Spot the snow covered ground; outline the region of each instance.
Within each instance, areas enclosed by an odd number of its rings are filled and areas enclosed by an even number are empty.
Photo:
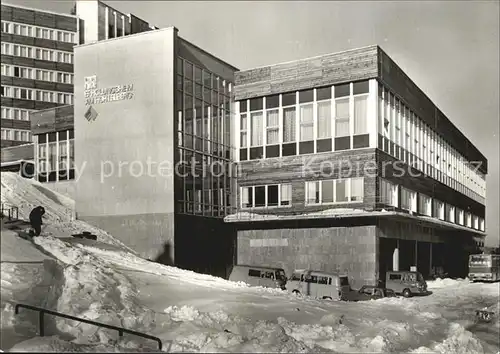
[[[47,337],[36,337],[38,323],[36,313],[22,309],[19,315],[14,315],[14,303],[25,303],[154,335],[162,339],[165,351],[184,352],[333,352],[498,353],[499,320],[486,326],[473,323],[474,310],[484,306],[499,306],[499,284],[470,283],[465,280],[444,279],[428,283],[433,295],[423,297],[386,299],[354,303],[299,298],[281,291],[254,287],[151,262],[139,257],[108,234],[72,219],[72,202],[34,182],[21,179],[13,174],[2,174],[2,200],[21,207],[22,215],[26,217],[31,207],[40,204],[47,206],[50,236],[35,238],[32,242],[19,238],[2,224],[1,305],[1,349],[9,351],[75,351],[84,352],[156,350],[156,342],[125,334],[121,339],[116,332],[73,321],[47,316],[46,325]],[[98,241],[75,240],[68,235],[88,229],[98,235]]]

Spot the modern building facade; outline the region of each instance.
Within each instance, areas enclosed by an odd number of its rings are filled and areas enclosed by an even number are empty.
[[[238,164],[237,213],[226,220],[238,226],[237,257],[239,262],[283,267],[287,269],[304,268],[348,272],[355,283],[371,283],[384,276],[387,270],[416,268],[425,275],[442,268],[448,273],[461,275],[466,272],[466,256],[484,242],[486,159],[428,98],[377,45],[349,51],[243,71],[236,73],[234,93],[236,104],[235,134]]]
[[[180,267],[225,276],[233,263],[279,266],[289,270],[300,268],[347,272],[354,286],[383,278],[387,270],[416,268],[425,275],[441,271],[463,276],[468,254],[484,244],[487,160],[379,46],[374,46],[242,71],[180,37],[176,28],[158,29],[134,16],[122,13],[98,1],[77,1],[76,16],[67,16],[75,27],[74,32],[58,29],[67,17],[54,17],[52,27],[39,23],[35,12],[31,32],[13,17],[25,18],[12,9],[11,21],[2,12],[2,27],[15,33],[2,34],[2,85],[15,91],[15,97],[2,97],[2,118],[5,108],[28,110],[32,122],[26,121],[34,137],[35,178],[75,198],[77,217],[106,230],[145,257],[155,260],[166,258]],[[42,38],[33,38],[31,54],[41,52],[42,58],[22,59],[21,44],[39,28]],[[15,169],[24,162],[12,157],[25,154],[24,147],[3,164],[3,169]],[[4,37],[20,48],[7,50],[20,55],[4,55]],[[39,70],[42,78],[64,80],[49,90],[46,80],[36,80]],[[59,54],[45,54],[43,45],[62,55],[62,63],[43,59],[60,58]],[[76,34],[71,43],[64,42],[66,32]],[[33,85],[35,99],[24,98]],[[24,115],[9,113],[9,122]],[[35,79],[24,78],[24,66]],[[51,91],[46,98],[57,102],[46,102],[42,90]],[[7,114],[2,119],[2,141]],[[65,51],[71,55],[66,64]]]
[[[1,11],[2,36],[1,51],[1,117],[2,121],[1,146],[11,146],[33,141],[30,129],[30,114],[39,110],[49,109],[60,106],[73,104],[73,45],[87,43],[146,31],[157,28],[131,14],[126,15],[97,0],[76,1],[76,15],[58,13],[12,5],[2,4]]]
[[[223,217],[229,214],[235,187],[229,171],[232,166],[232,154],[230,136],[232,125],[231,99],[234,74],[237,69],[178,36],[178,30],[172,27],[153,31],[81,45],[75,48],[75,86],[74,127],[76,186],[76,210],[78,218],[89,222],[109,232],[145,257],[152,259],[166,255],[179,266],[224,276],[229,265],[233,262],[232,253],[234,238],[225,230],[233,227],[224,223]]]
[[[30,113],[35,111],[73,103],[73,47],[78,41],[79,22],[76,16],[60,14],[16,6],[1,4],[1,23],[2,27],[1,42],[1,130],[1,147],[32,142],[29,117]]]

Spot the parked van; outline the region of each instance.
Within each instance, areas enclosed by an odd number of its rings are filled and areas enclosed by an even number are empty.
[[[285,272],[282,268],[277,268],[242,265],[235,265],[232,270],[228,280],[238,282],[244,282],[252,286],[258,286],[274,288],[279,288],[285,291],[287,281]]]
[[[349,280],[347,275],[310,270],[295,270],[287,282],[287,290],[292,293],[305,295],[322,299],[331,299],[340,300],[343,294],[347,294],[350,290]]]
[[[420,272],[410,271],[388,271],[386,274],[386,278],[385,287],[393,290],[397,294],[401,294],[405,297],[410,297],[414,294],[427,294],[427,284]]]

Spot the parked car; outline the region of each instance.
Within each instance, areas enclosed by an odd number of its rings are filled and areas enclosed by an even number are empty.
[[[302,269],[300,270],[295,270],[287,282],[287,289],[290,293],[305,295],[322,299],[341,299],[342,293],[350,291],[350,287],[348,277],[347,275]]]
[[[285,271],[280,268],[278,268],[245,265],[235,265],[232,270],[228,280],[238,282],[244,282],[252,286],[258,286],[274,288],[278,288],[285,290],[287,281]]]
[[[388,271],[386,274],[385,284],[384,284],[386,288],[389,288],[394,290],[396,294],[401,294],[405,297],[410,297],[416,294],[427,294],[427,284],[420,272],[412,271]]]
[[[391,289],[381,287],[366,285],[357,290],[353,290],[347,293],[343,294],[342,300],[347,301],[354,301],[352,302],[372,300],[388,297],[396,297],[396,293]]]

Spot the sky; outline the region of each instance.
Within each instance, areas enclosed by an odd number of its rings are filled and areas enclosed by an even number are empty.
[[[500,74],[499,70],[500,2],[495,1],[276,1],[104,1],[123,13],[132,13],[158,27],[177,26],[180,36],[242,70],[250,68],[377,44],[391,57],[488,159],[486,237],[486,245],[499,245],[499,210],[500,206],[499,169]],[[27,0],[6,0],[10,3],[53,11],[70,13],[73,1]]]

